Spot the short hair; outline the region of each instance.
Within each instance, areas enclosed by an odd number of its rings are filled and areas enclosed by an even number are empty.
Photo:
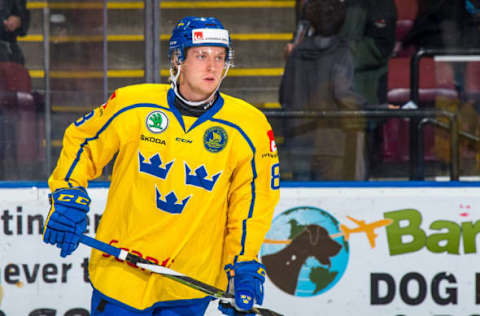
[[[316,35],[327,36],[331,36],[337,34],[344,24],[346,13],[345,0],[309,0],[306,4],[305,13],[306,19],[310,22],[314,29]]]

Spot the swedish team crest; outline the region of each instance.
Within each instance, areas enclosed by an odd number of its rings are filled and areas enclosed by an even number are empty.
[[[166,114],[164,112],[160,111],[154,111],[149,113],[146,119],[146,123],[147,129],[151,132],[156,134],[161,133],[167,129],[168,125],[168,118]]]
[[[226,132],[223,128],[218,126],[214,126],[206,130],[204,134],[203,141],[204,139],[204,145],[207,150],[213,153],[216,153],[222,150],[226,145],[228,140],[228,136]]]

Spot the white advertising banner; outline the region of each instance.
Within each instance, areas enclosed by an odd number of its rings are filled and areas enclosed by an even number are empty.
[[[280,203],[276,209],[271,229],[266,237],[260,256],[267,269],[264,306],[287,316],[348,315],[368,315],[441,316],[480,316],[480,259],[477,255],[477,235],[480,230],[480,187],[423,187],[399,188],[359,187],[355,188],[282,188]],[[59,258],[59,249],[41,242],[41,227],[48,213],[47,189],[29,188],[9,188],[0,190],[0,315],[57,316],[78,316],[89,315],[90,287],[86,268],[90,251],[88,247],[81,245],[74,254],[64,259]],[[88,235],[93,236],[106,200],[106,188],[93,188],[88,190],[93,202],[89,216]],[[220,315],[212,303],[206,315]]]

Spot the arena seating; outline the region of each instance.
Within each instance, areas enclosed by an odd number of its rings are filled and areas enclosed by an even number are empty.
[[[453,71],[450,63],[439,62],[435,62],[432,57],[423,57],[419,66],[419,99],[418,106],[421,108],[433,108],[438,99],[458,99],[458,93],[455,88]],[[382,156],[385,161],[407,161],[409,158],[409,126],[407,120],[394,118],[387,120],[383,127],[383,133]],[[410,57],[396,57],[390,59],[389,64],[388,89],[388,99],[389,103],[397,105],[403,105],[410,100]],[[425,156],[425,160],[436,160],[434,152],[434,130],[431,126],[427,126],[424,131]]]
[[[39,116],[37,107],[39,99],[32,91],[31,78],[26,68],[19,64],[11,62],[0,62],[0,143],[2,155],[0,161],[4,163],[2,170],[5,172],[4,178],[21,177],[27,178],[30,175],[34,174],[43,158],[41,142],[43,133],[42,117]]]
[[[402,57],[407,57],[413,55],[416,49],[412,46],[406,47],[402,47],[400,44],[404,39],[408,32],[410,31],[414,24],[414,21],[417,15],[418,11],[418,0],[395,0],[397,8],[397,17],[398,15],[396,30],[396,45],[395,56]]]

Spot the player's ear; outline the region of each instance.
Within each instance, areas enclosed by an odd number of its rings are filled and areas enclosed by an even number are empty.
[[[175,54],[173,54],[170,61],[171,65],[177,66],[178,64],[178,56]]]
[[[174,74],[176,74],[178,70],[178,66],[180,65],[179,59],[179,55],[175,53],[174,55],[173,53],[170,61],[171,67],[173,71]]]

